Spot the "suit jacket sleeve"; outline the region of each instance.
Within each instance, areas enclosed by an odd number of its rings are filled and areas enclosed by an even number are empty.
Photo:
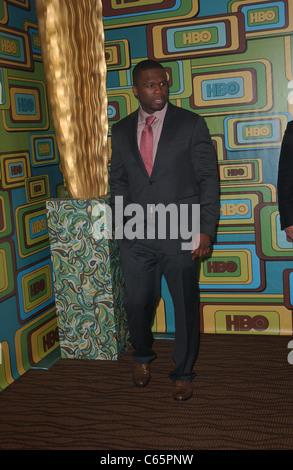
[[[111,161],[111,168],[109,174],[110,196],[110,204],[112,211],[112,227],[118,237],[122,227],[123,222],[119,223],[120,219],[119,216],[119,212],[116,213],[115,208],[115,196],[122,196],[124,200],[128,190],[128,179],[121,156],[121,143],[119,137],[119,128],[114,125],[112,128],[111,144],[112,148]]]
[[[119,145],[118,129],[115,125],[112,127],[111,146],[112,144],[111,167],[109,180],[111,193],[110,198],[110,203],[114,209],[115,196],[125,196],[127,192],[128,184],[128,178],[124,168],[123,161],[120,154],[121,150],[121,145]]]
[[[289,226],[293,225],[293,121],[288,123],[282,142],[279,162],[278,177],[277,187],[278,191],[278,197],[281,227],[282,230]]]
[[[198,185],[200,204],[200,217],[201,233],[205,233],[214,236],[219,215],[219,179],[216,152],[212,143],[209,132],[205,121],[200,115],[193,132],[191,154],[192,161],[197,184]]]

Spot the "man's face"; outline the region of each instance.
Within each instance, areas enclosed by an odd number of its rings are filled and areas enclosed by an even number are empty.
[[[162,109],[165,105],[168,99],[168,87],[167,78],[166,74],[164,70],[160,69],[153,68],[141,72],[138,78],[138,83],[132,87],[134,95],[138,98],[142,108],[146,113],[151,114]]]

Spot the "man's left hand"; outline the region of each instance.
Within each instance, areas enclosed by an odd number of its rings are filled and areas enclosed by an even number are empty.
[[[192,259],[200,258],[205,256],[210,252],[211,244],[211,236],[207,234],[203,233],[199,234],[199,243],[196,249],[195,249],[191,251],[192,255]]]

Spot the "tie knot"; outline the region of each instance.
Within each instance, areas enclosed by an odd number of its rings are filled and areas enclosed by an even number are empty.
[[[155,116],[149,116],[147,117],[145,123],[146,121],[146,126],[147,126],[149,125],[150,127],[155,119],[156,119]]]

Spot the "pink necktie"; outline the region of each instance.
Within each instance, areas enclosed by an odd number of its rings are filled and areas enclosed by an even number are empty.
[[[149,175],[149,177],[152,171],[153,161],[153,133],[151,125],[155,119],[155,117],[154,116],[150,116],[146,118],[146,123],[144,128],[142,132],[140,146],[140,152],[145,165],[147,171]]]

